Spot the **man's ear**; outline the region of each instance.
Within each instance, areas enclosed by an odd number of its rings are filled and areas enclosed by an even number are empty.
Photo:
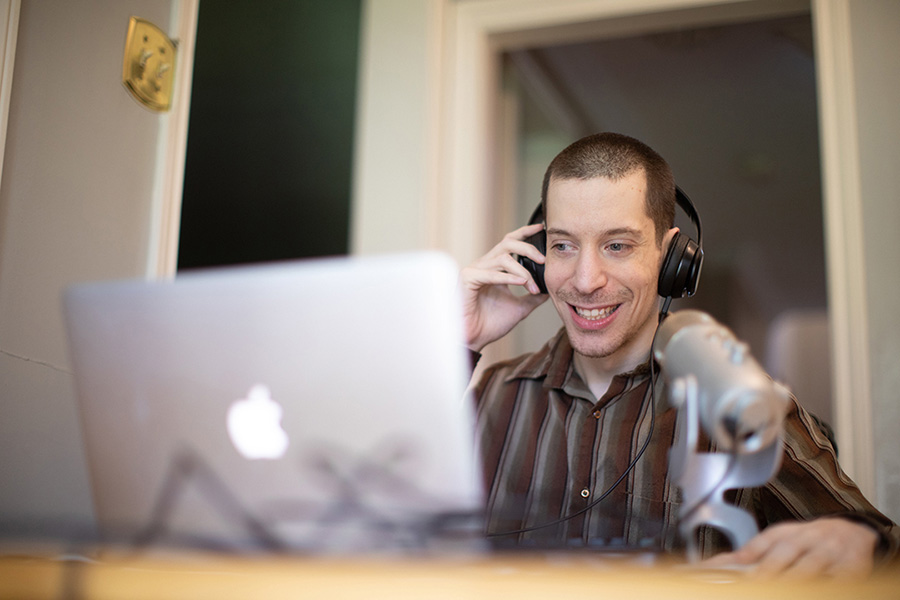
[[[687,236],[679,232],[678,228],[673,227],[669,230],[664,238],[666,245],[662,250],[658,281],[658,294],[665,298],[681,298],[685,296],[692,296],[696,291],[703,259],[703,253],[701,248]]]
[[[661,272],[674,239],[680,230],[678,227],[673,227],[664,234],[660,244],[660,255],[658,261],[658,272]]]
[[[671,227],[664,235],[661,245],[662,255],[660,261],[664,258],[672,242],[676,235],[680,232],[680,228],[676,227]]]

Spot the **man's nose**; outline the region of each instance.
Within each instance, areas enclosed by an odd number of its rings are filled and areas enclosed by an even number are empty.
[[[606,266],[604,263],[603,258],[596,253],[590,252],[580,254],[576,267],[573,280],[574,287],[581,293],[588,294],[605,286],[608,280]]]

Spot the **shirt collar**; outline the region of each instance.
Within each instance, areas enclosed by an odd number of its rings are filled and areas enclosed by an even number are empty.
[[[574,353],[564,327],[540,349],[534,353],[512,370],[506,378],[507,382],[517,379],[544,379],[543,387],[562,390],[571,395],[586,399],[593,400],[593,396],[582,379],[575,370],[573,358]],[[648,375],[650,371],[649,360],[641,364],[631,371],[616,375],[615,379],[624,378],[631,378]]]

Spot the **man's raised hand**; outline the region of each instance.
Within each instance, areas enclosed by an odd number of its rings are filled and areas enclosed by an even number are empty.
[[[504,336],[537,307],[547,300],[548,296],[541,294],[531,275],[517,260],[515,255],[525,256],[543,265],[544,257],[535,247],[524,240],[543,229],[542,223],[522,227],[508,234],[486,254],[461,270],[460,280],[467,347],[479,352],[488,344]],[[522,286],[528,294],[516,294],[509,286]]]

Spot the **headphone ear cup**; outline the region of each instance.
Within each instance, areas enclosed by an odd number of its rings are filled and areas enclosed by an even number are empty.
[[[540,290],[544,294],[548,293],[544,279],[544,265],[535,262],[529,258],[524,256],[518,256],[518,262],[525,267],[532,277]],[[546,234],[544,230],[525,239],[526,242],[535,246],[542,255],[546,255]]]
[[[544,265],[536,263],[529,258],[522,256],[518,256],[517,260],[529,272],[539,289],[544,294],[548,293],[544,279]],[[536,247],[541,254],[546,256],[546,234],[545,229],[525,239],[524,241],[531,244]],[[543,204],[539,204],[533,212],[529,220],[529,225],[543,222]]]
[[[702,265],[703,252],[698,244],[679,231],[670,244],[661,268],[658,281],[658,294],[663,297],[680,298],[685,295],[692,296],[696,290]]]

